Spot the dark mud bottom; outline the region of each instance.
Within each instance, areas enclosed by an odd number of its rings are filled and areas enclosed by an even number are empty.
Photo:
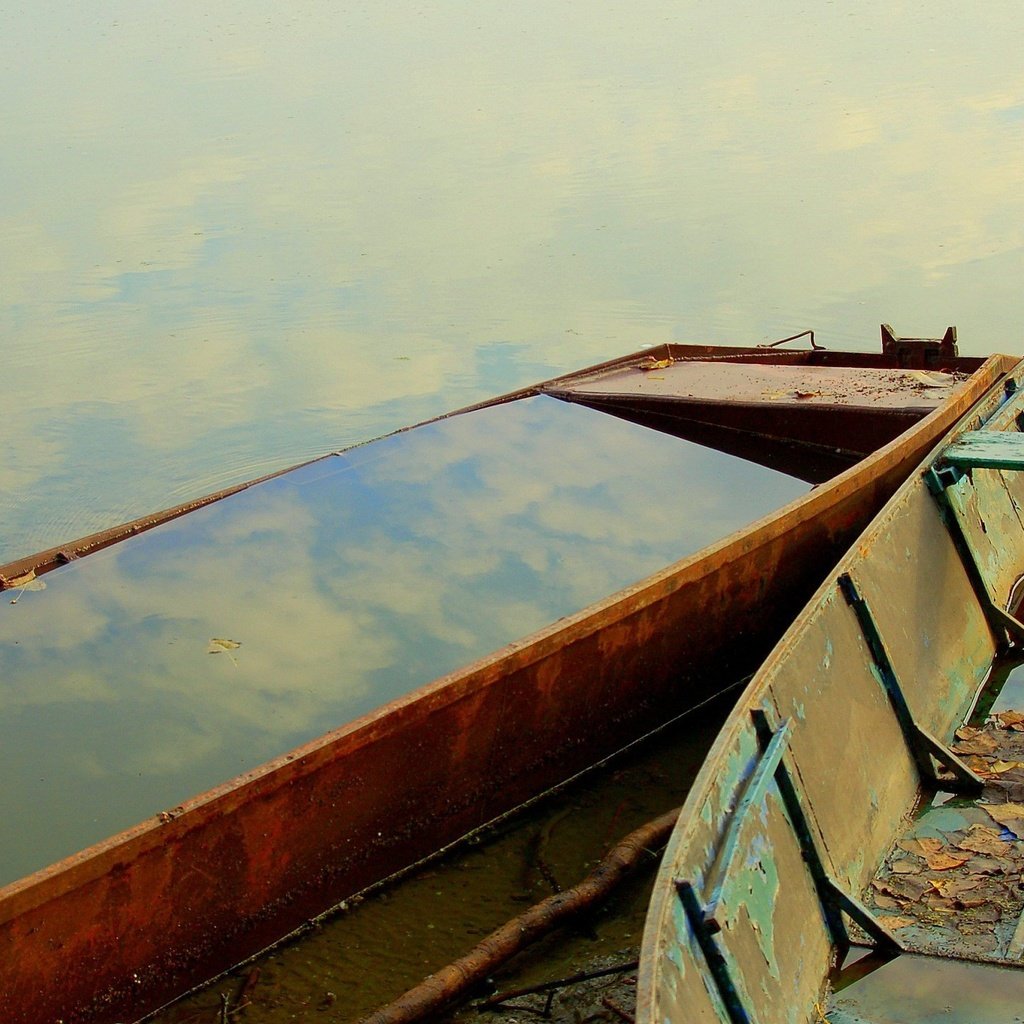
[[[545,991],[521,994],[490,1008],[463,1010],[446,1018],[461,1023],[471,1020],[484,1021],[488,1019],[506,1024],[524,1024],[544,1019],[559,1024],[596,1024],[603,1021],[612,1024],[632,1024],[635,1018],[636,990],[636,968],[622,969],[623,965],[636,963],[639,953],[639,947],[631,947],[577,964],[575,974],[600,975]]]
[[[354,901],[298,937],[155,1016],[157,1024],[213,1024],[224,1019],[255,1024],[306,1022],[355,1022],[394,999],[428,975],[463,956],[492,931],[552,894],[582,880],[618,839],[682,803],[734,696],[687,716],[657,736],[439,859],[364,899]],[[577,975],[630,964],[637,959],[646,910],[661,849],[626,879],[603,906],[557,931],[495,971],[488,985],[457,1007],[433,1019],[462,1023],[548,1020],[576,1024],[586,1021],[629,1022],[635,1011],[635,968],[553,989],[519,996],[485,1010],[479,1005],[490,996],[551,983]]]

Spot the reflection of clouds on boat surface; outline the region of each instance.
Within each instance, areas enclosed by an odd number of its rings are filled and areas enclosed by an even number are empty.
[[[783,504],[807,489],[801,483],[710,450],[546,398],[534,398],[439,421],[300,468],[48,574],[46,593],[27,593],[14,608],[0,608],[0,630],[6,638],[0,696],[8,776],[4,864],[12,879],[269,759],[620,588]],[[212,636],[242,644],[210,658]],[[51,750],[43,780],[29,751]]]

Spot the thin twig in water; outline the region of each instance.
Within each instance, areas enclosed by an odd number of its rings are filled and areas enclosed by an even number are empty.
[[[550,887],[554,893],[560,893],[562,889],[547,858],[547,849],[555,829],[562,820],[575,812],[575,808],[570,807],[553,816],[538,833],[534,850],[534,860],[538,871]]]
[[[616,887],[635,870],[648,864],[649,850],[666,842],[680,813],[677,807],[623,837],[597,864],[589,875],[571,888],[547,898],[493,931],[462,957],[431,975],[396,999],[363,1019],[362,1024],[413,1024],[466,996],[476,986],[493,974],[495,969],[532,944],[605,902]]]
[[[531,994],[552,991],[585,981],[620,973],[626,973],[637,969],[639,965],[639,960],[633,960],[623,964],[598,970],[581,972],[564,978],[532,986],[507,991],[503,993],[496,993],[481,1001],[476,1007],[481,1010],[489,1009],[502,1003],[509,999]]]
[[[247,974],[240,985],[235,997],[235,1007],[231,1010],[232,1014],[239,1013],[252,1004],[252,994],[259,981],[261,972],[259,966],[254,966]]]

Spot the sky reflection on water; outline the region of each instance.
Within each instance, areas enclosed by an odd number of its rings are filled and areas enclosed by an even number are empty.
[[[806,485],[760,467],[573,405],[537,398],[453,418],[319,461],[47,574],[45,590],[28,592],[0,606],[0,794],[0,882],[8,881],[196,794],[627,585],[805,493]]]
[[[874,347],[881,319],[908,334],[929,334],[958,323],[964,351],[1020,350],[1018,300],[1024,222],[1024,77],[1014,31],[1019,7],[1002,0],[969,10],[951,3],[805,5],[787,1],[728,10],[695,3],[397,3],[366,5],[183,2],[166,8],[118,2],[95,9],[53,2],[7,9],[0,81],[8,98],[0,170],[0,310],[8,413],[0,472],[0,562],[525,383],[659,340],[760,342],[813,326],[827,345]]]

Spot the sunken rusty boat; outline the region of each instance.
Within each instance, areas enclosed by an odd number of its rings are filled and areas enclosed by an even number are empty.
[[[1024,996],[1024,701],[1020,583],[1024,574],[1024,361],[1013,368],[924,460],[825,581],[749,685],[720,734],[688,798],[662,864],[644,935],[637,1017],[646,1024],[676,1022],[887,1024],[950,1020],[979,1024],[1016,1019]]]
[[[662,346],[558,378],[238,488],[15,562],[0,571],[7,592],[1,619],[6,753],[25,747],[23,762],[9,761],[0,915],[0,1016],[9,1024],[133,1021],[270,944],[324,910],[421,860],[673,720],[753,672],[831,566],[937,440],[1009,370],[1012,360],[957,358],[952,333],[940,342],[903,341],[885,333],[882,355],[764,348]],[[401,575],[432,545],[441,553],[420,572],[420,584],[456,570],[477,518],[494,517],[493,467],[501,500],[517,509],[469,560],[491,567],[503,596],[523,581],[546,592],[575,574],[560,561],[586,540],[599,552],[578,573],[612,559],[607,535],[590,536],[604,486],[616,482],[633,497],[620,528],[627,537],[624,580],[598,574],[595,594],[575,586],[524,619],[517,600],[488,617],[467,569],[451,589],[468,603],[469,627],[410,633],[413,610],[433,623],[438,609]],[[696,489],[674,479],[686,440],[694,451],[725,450],[764,470],[737,509],[700,507],[720,536],[655,540],[679,524]],[[559,483],[536,513],[564,542],[541,559],[521,507],[538,488],[542,462]],[[451,546],[417,538],[412,523],[428,516],[459,526]],[[408,602],[408,616],[373,617],[367,609],[382,585]],[[391,562],[367,563],[380,541],[380,521],[397,514]],[[776,469],[806,481],[790,492],[774,481]],[[337,694],[359,670],[360,684],[342,702]],[[412,650],[410,667],[395,669],[397,650]],[[56,784],[50,777],[62,757],[68,771]],[[23,845],[43,864],[20,860]],[[761,507],[769,491],[782,507]]]

